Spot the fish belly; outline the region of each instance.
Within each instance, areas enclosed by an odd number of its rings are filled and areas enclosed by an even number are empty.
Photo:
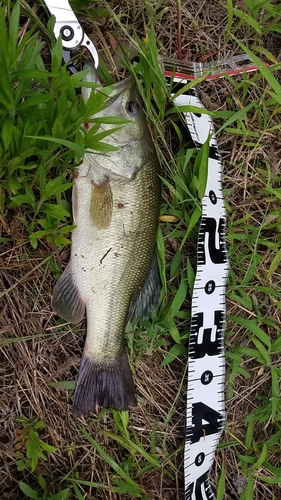
[[[94,187],[90,171],[85,175],[79,175],[75,182],[75,222],[77,226],[72,233],[71,260],[72,279],[86,307],[87,319],[87,336],[76,389],[74,404],[74,414],[80,414],[95,410],[96,405],[119,409],[125,409],[136,404],[131,373],[124,347],[124,331],[132,298],[142,286],[153,256],[158,215],[157,178],[153,165],[148,166],[139,172],[135,180],[128,183],[121,180],[109,182],[112,195],[112,211],[110,223],[107,228],[98,229],[91,218],[91,203]]]

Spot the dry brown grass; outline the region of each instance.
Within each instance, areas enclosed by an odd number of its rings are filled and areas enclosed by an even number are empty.
[[[41,462],[36,471],[49,479],[50,485],[60,479],[74,467],[80,478],[110,486],[110,468],[84,438],[71,414],[71,398],[67,391],[52,388],[48,383],[75,379],[84,343],[85,323],[74,328],[63,323],[59,330],[55,327],[56,319],[50,307],[50,299],[54,281],[52,274],[45,266],[35,269],[39,262],[50,253],[44,247],[39,258],[32,259],[29,246],[20,245],[3,251],[0,262],[1,290],[10,289],[2,298],[3,307],[0,321],[1,343],[1,369],[0,417],[1,427],[0,442],[1,450],[0,461],[1,471],[0,488],[4,498],[16,500],[23,497],[18,491],[17,480],[22,479],[22,473],[17,472],[15,462],[18,458],[16,451],[17,435],[21,425],[15,421],[17,416],[34,417],[45,422],[47,426],[42,438],[58,448],[47,463]],[[164,457],[183,443],[185,407],[184,394],[180,398],[170,421],[166,422],[168,410],[176,396],[184,368],[183,362],[160,369],[161,355],[154,354],[136,363],[135,372],[137,390],[141,403],[139,408],[131,411],[130,427],[135,430],[144,448],[150,447],[151,431],[156,427],[159,443],[163,443],[163,436],[166,436],[166,448],[157,447],[157,456]],[[174,492],[174,486],[160,470],[157,474],[146,473],[144,487],[150,492],[151,498],[175,499],[180,497],[182,482],[170,465],[175,461],[167,459],[164,467],[171,472],[177,485],[177,498]],[[113,431],[112,419],[109,412],[101,420],[88,418],[83,421],[97,441],[110,451],[112,456],[120,460],[124,451],[105,436],[102,430]],[[105,491],[88,490],[86,498],[117,499],[118,495]],[[175,466],[181,469],[181,457],[177,457]],[[29,479],[25,482],[32,485],[30,474],[23,474]],[[60,253],[55,259],[62,261]],[[19,340],[28,336],[30,340]]]
[[[19,214],[13,218],[8,214],[0,220],[3,235],[10,234],[14,244],[2,244],[0,255],[0,335],[0,491],[4,500],[20,500],[24,496],[19,491],[17,480],[23,480],[35,488],[38,484],[30,473],[17,471],[17,436],[21,426],[15,419],[19,416],[43,420],[47,426],[41,437],[59,450],[39,464],[36,473],[44,475],[51,490],[57,491],[59,480],[73,469],[80,479],[97,482],[110,486],[112,471],[82,434],[71,414],[71,392],[54,388],[48,383],[76,379],[85,337],[85,323],[74,327],[58,322],[49,304],[54,283],[53,271],[43,263],[45,258],[51,256],[63,268],[68,260],[68,250],[57,250],[43,242],[36,251],[32,251],[23,232]],[[138,408],[130,412],[130,428],[134,429],[143,447],[149,449],[153,429],[156,429],[156,449],[159,457],[164,457],[184,444],[185,428],[185,384],[181,395],[176,398],[185,370],[184,359],[161,368],[162,354],[154,353],[135,362],[135,379],[140,403]],[[237,142],[235,136],[224,133],[219,137],[219,145],[225,167],[224,182],[232,191],[227,201],[233,207],[232,222],[253,211],[251,223],[258,226],[263,219],[266,204],[259,194],[260,185],[250,172],[256,173],[251,150]],[[193,60],[201,55],[201,46],[207,52],[218,52],[220,58],[240,52],[231,41],[225,42],[227,20],[226,13],[219,1],[196,0],[182,2],[182,55]],[[228,431],[222,439],[230,442],[232,434],[244,441],[246,429],[245,418],[256,406],[256,394],[268,396],[270,385],[270,371],[259,372],[254,360],[245,359],[245,367],[252,376],[248,379],[238,375],[233,384],[233,396],[227,403]],[[147,491],[149,500],[178,500],[183,498],[183,453],[180,451],[163,463],[169,475],[163,471],[144,473],[139,480]],[[229,448],[217,453],[212,479],[215,487],[220,475],[222,457],[226,468],[226,500],[237,500],[245,485],[245,478],[239,471],[233,449]],[[156,34],[166,54],[174,57],[178,54],[176,1],[171,0],[155,26]],[[110,411],[101,418],[85,419],[83,423],[96,440],[117,460],[122,460],[125,451],[102,432],[113,430],[114,426]],[[213,110],[226,109],[226,100],[233,90],[226,80],[201,85],[200,95],[207,108]],[[144,37],[145,1],[130,0],[123,5],[119,2],[109,2],[116,13],[122,13],[129,29],[132,25]],[[274,172],[280,174],[280,137],[265,137],[254,154],[269,161]],[[276,499],[281,498],[279,487],[256,482],[254,500]],[[106,490],[85,487],[85,499],[127,500],[127,495],[118,495]],[[232,345],[243,345],[245,334],[243,328],[229,322],[227,331],[234,334],[228,338]],[[99,47],[108,52],[109,39],[101,22],[98,28],[92,28]],[[264,249],[259,271],[260,283],[265,279],[272,257],[270,249]],[[231,315],[249,317],[255,314],[229,300],[228,311]],[[256,430],[256,439],[261,442],[277,430],[271,422]],[[263,305],[266,313],[280,325],[280,312],[269,299]],[[263,44],[279,58],[281,44],[272,34]],[[281,457],[272,456],[271,463],[277,467]],[[241,263],[242,268],[233,270],[238,276],[244,269]],[[258,130],[254,116],[252,128]],[[175,409],[169,413],[175,398]],[[255,282],[249,293],[254,294]],[[114,25],[106,26],[114,32]],[[238,1],[237,6],[243,6],[243,1]],[[265,298],[256,293],[258,300]],[[276,358],[276,366],[280,366],[280,361]]]

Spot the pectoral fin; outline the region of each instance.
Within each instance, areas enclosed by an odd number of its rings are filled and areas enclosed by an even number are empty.
[[[90,216],[91,220],[97,229],[107,229],[110,224],[112,216],[113,205],[111,188],[109,181],[104,184],[100,185],[94,185],[92,191],[90,206]]]
[[[157,307],[160,294],[161,290],[161,280],[158,265],[156,253],[154,253],[152,260],[151,265],[147,273],[146,278],[143,285],[137,294],[133,299],[130,306],[128,317],[128,321],[135,322],[141,319],[144,320],[149,318],[151,314]]]
[[[71,268],[71,260],[65,270],[57,282],[54,289],[51,302],[53,308],[56,313],[67,321],[75,324],[79,323],[82,319],[85,313],[85,305],[81,298],[80,294],[73,280]]]

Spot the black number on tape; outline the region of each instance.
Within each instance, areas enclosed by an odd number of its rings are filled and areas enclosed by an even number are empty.
[[[212,326],[209,325],[204,327],[204,313],[202,312],[194,315],[192,320],[189,348],[189,355],[191,359],[198,359],[204,357],[206,354],[210,356],[220,355],[223,350],[222,333],[223,335],[224,312],[219,310],[220,311],[214,311],[214,322]],[[202,335],[198,335],[202,333]]]
[[[195,483],[194,482],[189,485],[188,486],[185,492],[185,500],[191,500],[194,491],[195,495],[195,497],[194,495],[195,500],[203,500],[207,497],[207,500],[215,500],[215,497],[211,489],[209,481],[208,472],[209,471],[207,471],[197,479]],[[204,489],[206,496],[203,497],[202,492],[202,485],[204,485]]]
[[[221,430],[224,423],[224,417],[218,412],[212,408],[201,402],[197,402],[192,404],[192,427],[187,429],[187,439],[190,443],[194,443],[199,441],[204,436],[217,433]],[[207,422],[203,424],[203,420]]]
[[[202,219],[198,241],[198,264],[206,264],[205,234],[208,233],[208,253],[212,262],[215,264],[227,263],[227,259],[225,243],[224,239],[225,229],[225,221],[222,217],[219,220],[218,228],[216,219],[207,217],[202,217]],[[216,248],[216,232],[219,236],[219,248]]]

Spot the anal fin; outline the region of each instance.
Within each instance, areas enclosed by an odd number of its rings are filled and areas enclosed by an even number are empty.
[[[157,259],[156,252],[154,252],[149,270],[148,271],[143,285],[139,291],[133,299],[131,303],[128,315],[128,321],[133,322],[133,323],[139,320],[144,320],[149,318],[152,312],[156,310],[158,303],[162,285],[159,271]]]
[[[75,324],[79,323],[82,319],[85,313],[85,305],[76,286],[75,285],[72,277],[71,266],[71,260],[55,285],[51,301],[52,306],[55,312],[61,317],[67,321]]]

